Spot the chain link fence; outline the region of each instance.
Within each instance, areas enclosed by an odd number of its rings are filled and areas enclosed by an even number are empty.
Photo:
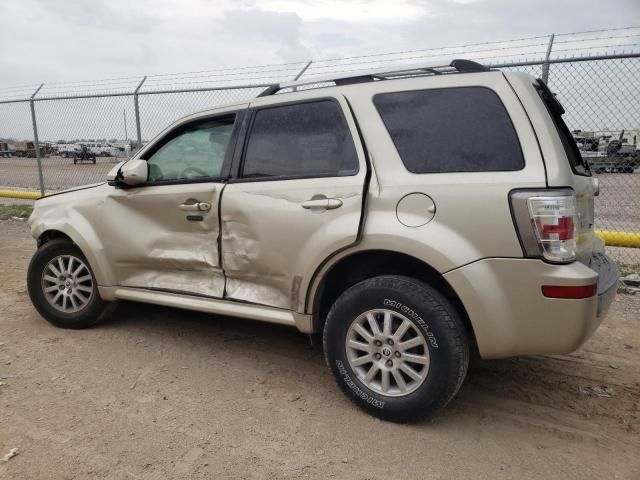
[[[640,28],[631,27],[626,29],[524,38],[509,41],[366,55],[355,57],[174,74],[0,88],[0,189],[52,191],[103,181],[109,170],[174,121],[189,113],[231,103],[247,102],[271,84],[299,80],[311,81],[332,75],[374,69],[389,70],[409,64],[432,64],[442,59],[443,64],[453,58],[470,58],[504,70],[522,71],[546,80],[566,108],[565,120],[601,184],[601,194],[596,200],[596,227],[607,238],[640,238],[640,62],[640,53],[610,52],[611,46],[636,47]],[[620,263],[640,268],[640,248],[607,247]],[[560,52],[570,52],[574,55],[568,58],[553,57]],[[581,56],[575,56],[580,47]]]

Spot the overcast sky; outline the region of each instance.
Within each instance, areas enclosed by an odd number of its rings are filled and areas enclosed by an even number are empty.
[[[0,5],[0,87],[35,83],[189,71],[246,65],[301,61],[385,51],[434,47],[513,38],[534,35],[640,25],[640,0],[369,0],[56,0],[1,0]]]

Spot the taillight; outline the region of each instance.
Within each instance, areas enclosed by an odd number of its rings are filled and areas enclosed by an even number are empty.
[[[541,257],[548,261],[558,263],[567,263],[576,259],[576,197],[571,189],[559,189],[557,190],[517,190],[511,193],[511,205],[519,235],[526,257]]]

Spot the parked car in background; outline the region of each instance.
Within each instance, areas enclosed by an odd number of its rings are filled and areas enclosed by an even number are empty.
[[[599,188],[562,118],[564,109],[543,81],[522,73],[491,71],[474,62],[454,61],[448,69],[432,67],[318,80],[336,85],[282,93],[287,86],[273,85],[254,100],[197,113],[177,121],[108,175],[108,182],[51,195],[36,201],[29,223],[38,247],[28,268],[28,291],[35,307],[50,323],[63,328],[87,328],[106,318],[118,300],[139,301],[294,326],[306,334],[321,334],[326,361],[343,393],[370,414],[397,422],[433,415],[452,400],[465,378],[471,351],[487,359],[526,355],[566,354],[578,348],[602,322],[617,292],[618,270],[594,230],[594,200]]]
[[[103,157],[118,156],[120,155],[120,150],[116,147],[109,144],[101,143],[87,143],[83,142],[79,144],[86,146],[92,154]]]
[[[55,148],[56,148],[58,155],[64,158],[72,158],[75,154],[81,150],[80,145],[74,144],[57,144]]]

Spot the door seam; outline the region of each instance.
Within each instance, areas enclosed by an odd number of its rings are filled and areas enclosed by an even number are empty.
[[[223,226],[222,217],[222,206],[223,194],[227,184],[225,183],[220,191],[218,203],[218,224],[219,228],[217,240],[216,239],[218,250],[218,260],[223,276],[223,286],[222,299],[225,299],[227,295],[227,276],[224,267],[223,263],[222,244],[222,230]]]

